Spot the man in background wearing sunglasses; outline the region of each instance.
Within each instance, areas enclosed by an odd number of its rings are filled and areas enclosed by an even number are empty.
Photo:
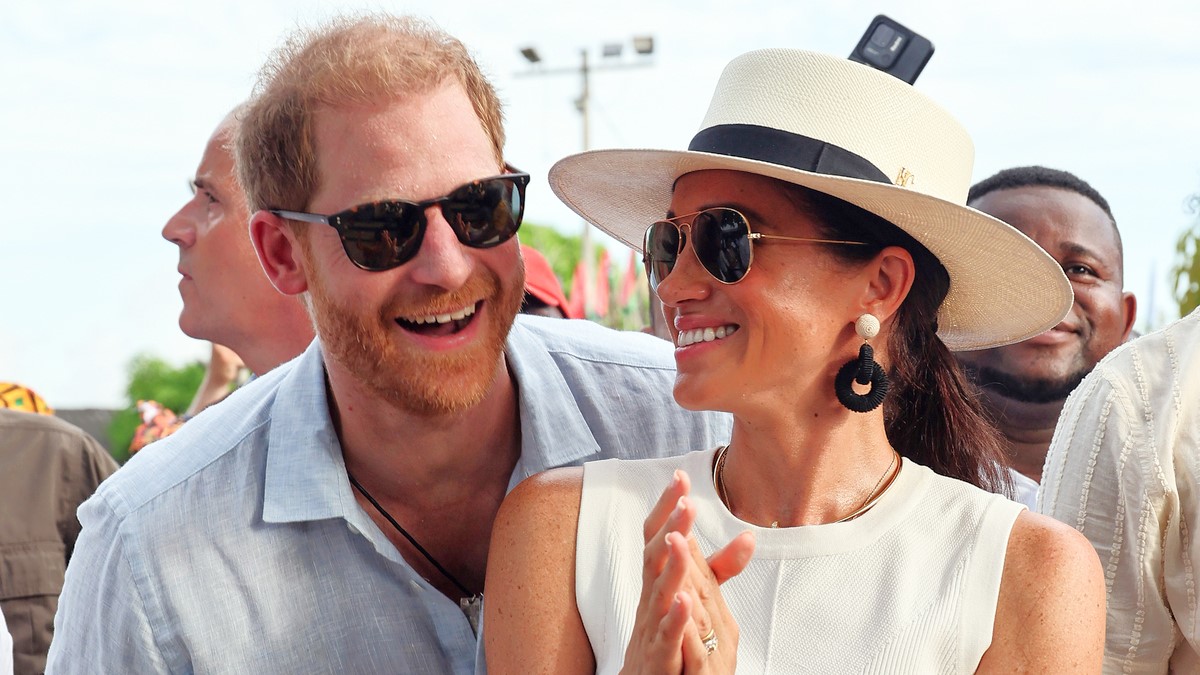
[[[317,339],[304,354],[242,388],[127,465],[79,511],[84,531],[67,574],[49,672],[362,672],[471,673],[475,669],[479,611],[492,523],[505,492],[534,471],[604,457],[639,457],[725,442],[730,428],[725,416],[682,412],[670,396],[674,375],[670,344],[642,334],[613,332],[588,322],[516,316],[523,294],[523,269],[517,241],[528,177],[505,164],[499,99],[459,41],[422,23],[382,16],[342,20],[292,38],[270,61],[243,118],[237,144],[239,175],[251,208],[251,237],[268,278],[283,293],[303,297],[316,325]]]

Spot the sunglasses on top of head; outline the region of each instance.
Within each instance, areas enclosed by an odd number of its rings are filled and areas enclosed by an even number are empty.
[[[645,234],[643,259],[651,288],[656,291],[660,283],[670,274],[689,239],[696,258],[712,277],[723,284],[736,284],[746,277],[753,262],[752,242],[775,241],[802,243],[845,245],[870,245],[866,242],[794,237],[753,232],[745,215],[735,209],[724,207],[714,207],[697,212],[658,221],[649,226]],[[679,222],[691,218],[690,224]]]
[[[420,248],[427,226],[426,209],[436,204],[462,244],[474,248],[490,248],[505,243],[517,233],[522,220],[526,187],[531,177],[527,173],[511,172],[473,181],[456,188],[444,196],[422,201],[391,200],[362,204],[331,215],[272,209],[270,213],[291,220],[327,224],[337,231],[345,253],[355,266],[368,271],[383,271],[399,266],[412,259]]]

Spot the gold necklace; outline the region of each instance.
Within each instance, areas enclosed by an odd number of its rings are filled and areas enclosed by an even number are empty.
[[[848,515],[830,523],[833,524],[846,522],[861,516],[873,507],[894,482],[900,471],[899,454],[893,449],[891,461],[861,505]],[[733,514],[733,508],[729,499],[724,477],[724,470],[728,445],[721,447],[714,463],[713,474],[713,480],[719,497],[729,511]],[[773,520],[770,526],[775,529],[779,527],[778,520]],[[885,486],[884,478],[888,478]]]

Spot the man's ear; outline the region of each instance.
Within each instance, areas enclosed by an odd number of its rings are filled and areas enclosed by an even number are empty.
[[[249,235],[261,265],[270,283],[280,292],[286,295],[298,295],[308,290],[304,255],[296,233],[282,218],[264,210],[260,210],[252,215],[249,225]]]
[[[1124,324],[1121,342],[1127,341],[1132,331],[1136,318],[1137,302],[1133,293],[1127,291],[1122,293],[1120,301],[1123,314]]]
[[[911,254],[904,248],[897,246],[888,246],[881,251],[862,269],[867,283],[861,299],[861,311],[871,313],[883,322],[896,313],[911,290],[915,277],[915,266]]]

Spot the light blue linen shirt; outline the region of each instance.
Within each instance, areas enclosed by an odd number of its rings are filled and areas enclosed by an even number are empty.
[[[321,345],[315,341],[302,356],[249,384],[138,455],[103,484],[77,512],[83,528],[69,566],[56,617],[47,673],[473,673],[477,640],[460,608],[415,572],[354,499],[327,406]],[[652,457],[727,442],[731,423],[727,415],[683,412],[671,398],[674,370],[670,343],[649,336],[612,331],[587,322],[521,316],[507,339],[506,356],[518,383],[523,450],[509,486],[540,470],[607,457]]]

